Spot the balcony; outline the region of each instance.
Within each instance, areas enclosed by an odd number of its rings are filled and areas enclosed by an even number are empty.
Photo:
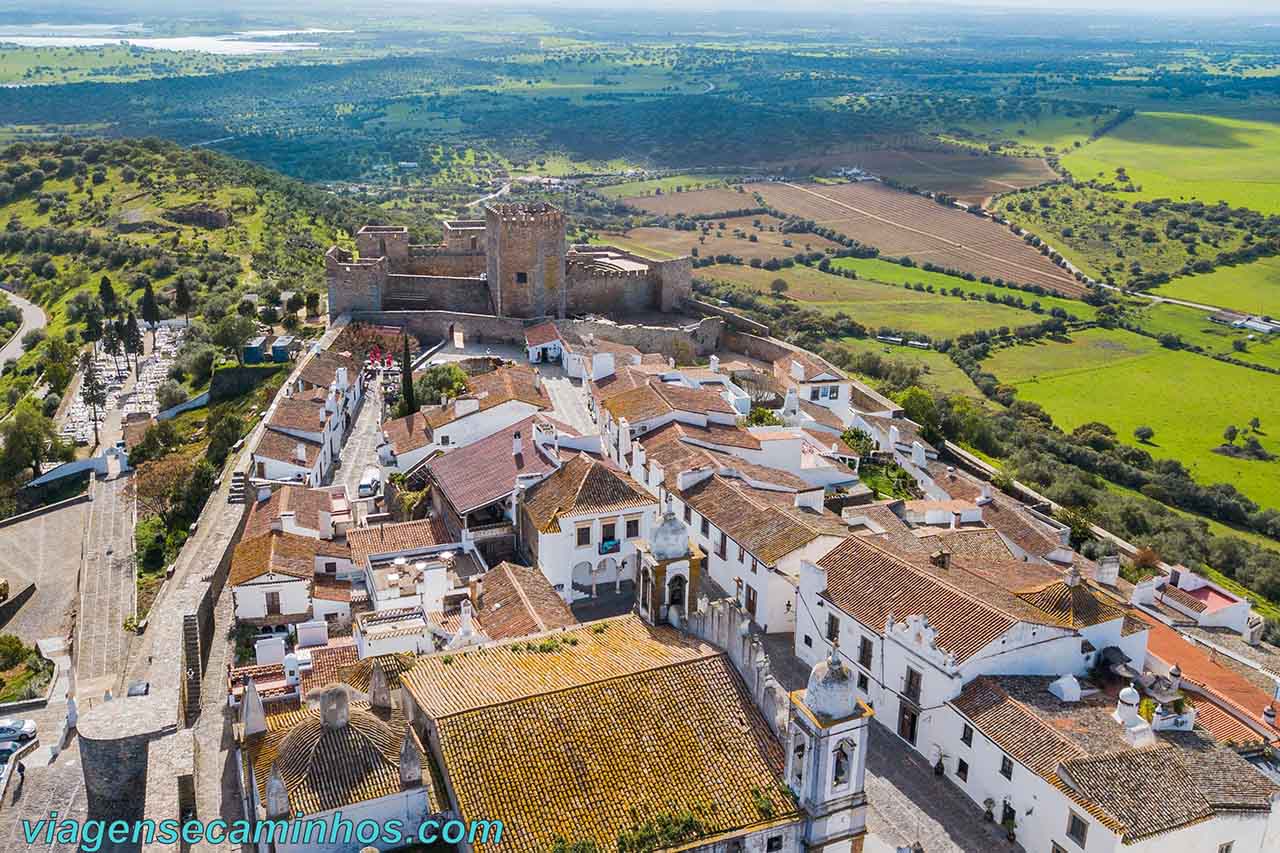
[[[598,548],[598,553],[602,555],[617,554],[621,548],[621,541],[617,539],[605,539],[600,542]]]
[[[511,522],[502,522],[468,526],[467,531],[475,541],[479,541],[501,537],[514,535],[514,527]]]

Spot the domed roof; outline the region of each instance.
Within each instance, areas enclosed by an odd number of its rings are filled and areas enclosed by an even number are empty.
[[[818,716],[830,719],[845,719],[858,713],[858,705],[851,674],[838,656],[838,646],[833,645],[830,655],[816,664],[812,669],[804,695],[803,703]]]
[[[1136,689],[1131,684],[1121,690],[1118,697],[1120,702],[1130,705],[1138,705],[1140,701],[1140,695]]]
[[[650,544],[652,555],[658,560],[663,561],[679,559],[690,556],[689,534],[687,527],[675,514],[671,507],[670,497],[668,497],[666,510],[660,523],[653,533]]]

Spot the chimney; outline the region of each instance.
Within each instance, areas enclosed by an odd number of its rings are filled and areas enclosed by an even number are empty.
[[[1180,690],[1181,685],[1182,672],[1179,666],[1175,663],[1169,673],[1170,690]]]
[[[990,483],[984,481],[982,484],[980,496],[976,502],[979,506],[984,506],[991,503],[993,499],[991,485]]]
[[[295,459],[299,462],[305,464],[306,460],[306,447],[302,442],[298,442],[295,447]]]
[[[1277,713],[1275,707],[1275,702],[1266,706],[1263,711],[1264,721],[1273,728],[1277,728]]]
[[[1100,558],[1094,579],[1100,584],[1115,587],[1118,582],[1120,566],[1120,557],[1116,555],[1105,555]]]
[[[332,517],[332,513],[330,509],[321,509],[318,513],[318,517],[319,535],[321,539],[330,539],[334,538],[335,532]]]
[[[348,385],[347,367],[338,367],[336,371],[336,383],[339,388],[345,389]]]
[[[948,480],[955,480],[956,476],[956,469],[952,466],[947,466],[946,473]]]
[[[292,653],[285,655],[283,662],[283,666],[285,673],[286,682],[290,685],[296,687],[299,683],[300,679],[299,672],[300,668],[297,656]]]
[[[950,529],[955,530],[959,529],[961,525],[961,513],[958,511],[953,511],[951,515]]]
[[[782,411],[784,418],[798,414],[800,410],[799,403],[799,397],[796,388],[793,386],[787,389]]]
[[[1080,572],[1078,566],[1073,563],[1067,573],[1064,582],[1067,587],[1072,588],[1079,586],[1082,582],[1082,577]]]
[[[709,358],[709,370],[712,372],[719,372],[720,361],[718,356],[713,354]]]
[[[927,465],[927,457],[926,452],[922,443],[918,441],[912,442],[911,455],[912,463],[919,468],[925,468]]]
[[[631,451],[632,434],[630,425],[627,418],[623,417],[618,420],[618,453],[619,459],[625,458]]]
[[[474,606],[478,608],[482,606],[483,596],[483,582],[479,576],[471,578],[468,582],[468,595]]]
[[[675,359],[672,357],[668,357],[667,364],[669,368],[675,368]]]
[[[515,431],[513,437],[512,452],[513,456],[521,456],[523,451],[522,437],[520,431]]]
[[[934,566],[941,569],[946,570],[950,569],[951,552],[944,548],[937,551],[930,555],[930,563]]]
[[[455,402],[454,407],[455,417],[461,417],[474,413],[479,410],[480,400],[474,397],[468,396],[458,398]]]
[[[1061,548],[1071,548],[1070,544],[1071,528],[1064,525],[1058,532],[1059,534],[1059,543]]]
[[[388,710],[392,708],[391,694],[387,677],[380,662],[376,660],[371,664],[370,677],[369,702],[371,707]]]
[[[414,739],[412,725],[406,728],[405,738],[402,744],[399,759],[399,776],[402,787],[409,788],[420,786],[422,782],[422,754]]]
[[[1131,683],[1121,690],[1118,697],[1116,708],[1112,716],[1118,722],[1127,727],[1141,721],[1138,711],[1141,696]]]
[[[287,819],[293,817],[287,789],[281,775],[277,764],[273,762],[266,785],[266,799],[265,806],[267,818],[272,820],[279,819]]]
[[[901,437],[899,428],[895,425],[891,424],[888,431],[888,441],[890,450],[896,449],[897,445],[900,443]]]
[[[243,693],[240,711],[243,734],[246,738],[266,731],[265,712],[261,698],[253,679],[249,678]]]
[[[319,699],[321,722],[326,729],[334,730],[345,728],[349,722],[350,709],[349,705],[350,699],[348,688],[344,685],[331,685],[323,689]]]
[[[677,489],[682,492],[707,479],[712,475],[713,469],[709,467],[699,468],[682,470],[677,475]]]

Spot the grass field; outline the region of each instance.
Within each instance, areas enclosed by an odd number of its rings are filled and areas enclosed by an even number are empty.
[[[1139,114],[1098,140],[1063,157],[1062,162],[1078,180],[1112,176],[1116,167],[1123,167],[1142,188],[1136,198],[1199,199],[1207,203],[1223,200],[1235,206],[1244,206],[1266,213],[1280,213],[1280,124],[1182,113],[1152,112]]]
[[[872,338],[857,339],[844,337],[839,343],[851,352],[873,352],[886,359],[919,366],[927,372],[920,384],[947,394],[959,394],[978,399],[985,399],[965,374],[951,360],[947,355],[931,350],[921,350],[910,347],[885,344]]]
[[[1110,113],[1098,115],[1073,117],[1053,115],[1037,117],[1026,117],[1012,121],[965,122],[962,126],[949,128],[937,134],[944,140],[970,146],[978,146],[985,150],[988,144],[998,144],[1007,152],[1039,156],[1047,151],[1067,151],[1077,143],[1085,144],[1094,130]]]
[[[990,292],[998,297],[1013,296],[1022,299],[1028,305],[1038,301],[1046,311],[1056,307],[1061,308],[1071,315],[1081,319],[1095,319],[1097,309],[1081,301],[1052,295],[1038,295],[1008,288],[1001,288],[937,272],[923,270],[917,267],[905,267],[896,263],[876,258],[840,258],[832,260],[831,265],[839,269],[853,269],[860,278],[895,284],[921,283],[948,290],[958,287],[967,294],[976,294],[984,298]]]
[[[703,257],[728,254],[749,260],[790,257],[801,252],[821,251],[840,248],[836,243],[814,234],[786,233],[777,230],[781,220],[762,215],[707,221],[708,231],[691,231],[653,227],[647,227],[629,230],[623,237],[630,244],[655,249],[664,254],[673,256],[696,254]],[[614,237],[606,233],[601,239],[609,242]]]
[[[1201,347],[1210,352],[1223,354],[1251,363],[1280,368],[1280,336],[1257,335],[1209,321],[1205,311],[1162,302],[1141,309],[1134,313],[1143,328],[1156,334],[1169,333],[1177,334],[1188,344]],[[1236,351],[1233,345],[1236,340],[1244,342],[1245,351]],[[1275,379],[1280,384],[1280,376]]]
[[[1036,320],[1036,314],[1006,306],[979,301],[963,301],[954,297],[915,291],[870,281],[848,279],[799,266],[773,272],[746,266],[719,265],[699,270],[698,277],[740,285],[767,294],[773,279],[780,278],[788,283],[787,296],[826,313],[844,312],[872,331],[882,327],[912,331],[938,338],[954,337],[963,333],[1006,326],[1013,327],[1030,324]]]
[[[1261,315],[1280,316],[1280,257],[1271,257],[1240,265],[1219,268],[1209,273],[1175,278],[1155,291],[1158,295],[1194,301]]]
[[[608,198],[634,197],[652,195],[660,189],[663,194],[714,187],[724,187],[725,175],[688,173],[659,178],[631,181],[600,187],[599,191]]]
[[[1164,349],[1154,341],[1120,330],[1091,329],[1074,335],[1070,343],[1053,342],[1014,346],[998,351],[983,364],[1002,381],[1017,386],[1019,398],[1040,403],[1065,431],[1092,420],[1109,424],[1123,440],[1137,444],[1131,433],[1139,424],[1155,429],[1154,443],[1145,447],[1153,456],[1179,459],[1200,483],[1229,482],[1264,506],[1280,507],[1280,459],[1267,462],[1236,459],[1211,452],[1223,441],[1222,432],[1228,424],[1243,426],[1255,415],[1263,420],[1263,445],[1275,453],[1280,445],[1265,432],[1280,429],[1268,422],[1280,408],[1280,378],[1188,353]]]

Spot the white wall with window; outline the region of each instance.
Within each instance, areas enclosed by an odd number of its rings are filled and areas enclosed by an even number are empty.
[[[559,532],[522,531],[525,537],[536,536],[535,559],[538,568],[567,602],[590,595],[594,587],[596,594],[615,589],[624,581],[634,581],[637,564],[635,541],[648,538],[656,522],[658,505],[656,499],[652,505],[605,513],[585,514],[561,517]]]

